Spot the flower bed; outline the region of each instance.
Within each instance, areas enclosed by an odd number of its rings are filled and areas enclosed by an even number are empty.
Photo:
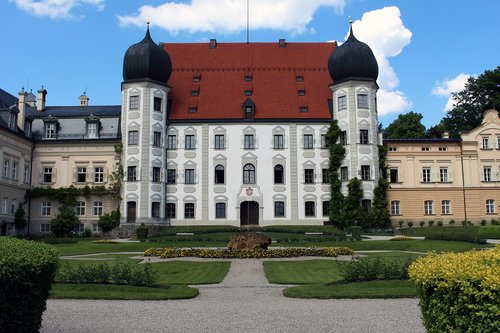
[[[185,249],[163,248],[149,248],[144,252],[144,256],[158,256],[163,259],[168,258],[189,257],[212,258],[281,258],[306,256],[335,257],[339,255],[352,255],[353,253],[352,249],[345,247],[327,247],[323,248],[274,248],[266,250],[236,251],[232,251],[228,249]]]
[[[429,332],[496,332],[500,324],[500,245],[493,249],[460,253],[433,254],[417,259],[409,268],[409,277],[416,284],[422,310],[424,324]]]

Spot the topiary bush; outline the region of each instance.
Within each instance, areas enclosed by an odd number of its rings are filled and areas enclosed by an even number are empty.
[[[482,219],[480,223],[481,226],[486,226],[487,225],[487,221],[483,219]]]
[[[41,326],[42,316],[58,264],[58,251],[50,245],[37,242],[12,238],[0,237],[0,304],[2,308],[0,312],[0,332],[38,332]]]
[[[408,221],[407,224],[409,228],[413,227],[413,222],[412,221]]]
[[[434,225],[435,221],[431,220],[428,221],[428,226],[431,227]]]
[[[499,302],[500,296],[500,245],[490,250],[459,253],[431,254],[420,258],[410,265],[408,272],[410,278],[416,285],[423,317],[423,321],[427,331],[431,333],[452,332],[497,332],[500,325],[500,306]]]
[[[425,225],[425,221],[420,221],[419,223],[420,227],[423,227]]]
[[[454,225],[455,223],[455,219],[454,221],[453,219],[449,221],[449,225]]]
[[[438,227],[442,227],[443,225],[443,221],[439,220],[439,222],[438,220],[436,224]]]
[[[362,238],[361,239],[362,228],[359,226],[353,226],[352,228],[351,226],[351,231],[352,237],[355,241],[356,240],[360,241]]]

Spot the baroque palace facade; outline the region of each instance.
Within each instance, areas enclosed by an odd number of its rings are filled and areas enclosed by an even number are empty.
[[[35,95],[22,91],[17,98],[0,89],[0,138],[2,173],[0,180],[0,223],[2,234],[14,234],[14,211],[20,206],[27,212],[29,233],[49,232],[49,221],[58,213],[59,201],[47,196],[25,196],[28,188],[78,188],[75,211],[83,226],[98,232],[97,220],[101,214],[120,208],[123,224],[152,223],[176,225],[231,225],[322,224],[328,220],[330,189],[328,182],[329,153],[325,136],[332,119],[337,120],[341,133],[339,140],[347,150],[339,173],[343,184],[342,191],[347,194],[347,182],[354,177],[362,180],[364,209],[370,210],[374,189],[379,177],[378,146],[383,143],[378,132],[377,99],[378,65],[369,47],[355,38],[352,29],[348,40],[340,46],[335,43],[288,43],[284,40],[274,43],[218,43],[154,44],[148,29],[145,39],[126,50],[123,65],[122,104],[114,106],[90,106],[87,95],[80,96],[78,106],[46,106],[47,91],[42,87]],[[497,215],[499,171],[500,123],[495,110],[487,112],[482,126],[462,136],[462,140],[443,139],[429,140],[387,140],[391,187],[388,192],[392,222],[426,219],[479,220]],[[93,189],[112,186],[120,182],[120,198],[97,193]],[[119,180],[110,177],[117,167],[124,168]]]

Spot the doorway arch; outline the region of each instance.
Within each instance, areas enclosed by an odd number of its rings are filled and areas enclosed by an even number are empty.
[[[240,225],[243,226],[259,225],[259,206],[258,202],[254,201],[243,201],[240,205]]]

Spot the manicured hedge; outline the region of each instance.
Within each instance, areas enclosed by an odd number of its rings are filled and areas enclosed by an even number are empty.
[[[479,235],[481,238],[488,239],[500,239],[500,226],[483,226],[479,228]]]
[[[416,284],[425,326],[430,333],[439,332],[498,332],[500,324],[500,245],[493,249],[460,253],[431,254],[426,257],[419,258],[410,266],[408,271],[410,279]]]
[[[276,248],[265,250],[251,250],[233,251],[226,249],[183,249],[161,248],[149,248],[144,253],[145,256],[159,256],[164,259],[166,258],[189,257],[214,258],[275,258],[290,257],[311,256],[334,257],[341,255],[352,255],[353,253],[352,249],[345,247],[326,247],[324,248]]]
[[[58,264],[58,251],[50,245],[37,242],[4,237],[0,237],[0,332],[38,332],[41,326],[42,314],[45,309],[50,288],[53,281]]]

